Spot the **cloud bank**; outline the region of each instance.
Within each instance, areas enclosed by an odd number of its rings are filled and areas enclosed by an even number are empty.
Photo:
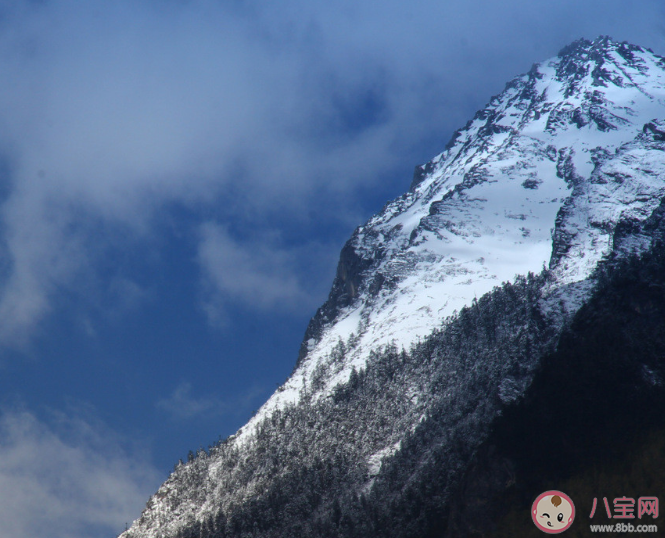
[[[660,1],[623,2],[594,0],[551,2],[474,0],[467,2],[335,2],[288,0],[278,3],[151,0],[82,3],[69,0],[0,2],[0,69],[6,82],[0,90],[0,343],[13,346],[29,340],[37,324],[53,309],[60,293],[78,294],[82,284],[113,263],[108,250],[122,238],[130,248],[153,243],[159,235],[160,216],[175,206],[186,207],[207,222],[213,212],[218,231],[204,228],[199,251],[204,280],[225,297],[259,309],[297,302],[307,286],[279,252],[270,253],[278,269],[276,275],[260,264],[239,281],[238,270],[258,261],[252,245],[229,241],[228,226],[261,231],[310,226],[313,219],[356,224],[365,210],[359,200],[371,192],[392,196],[400,192],[393,177],[441,151],[450,134],[510,78],[577,38],[607,34],[665,51],[660,26],[664,9]],[[297,239],[286,239],[283,247],[288,251]]]
[[[114,536],[124,530],[124,525],[139,516],[141,507],[163,479],[146,458],[140,454],[129,453],[122,448],[117,437],[95,421],[81,416],[54,415],[53,420],[46,422],[24,410],[3,410],[0,416],[0,518],[3,536],[18,538],[50,537],[55,538],[90,538],[107,535]]]

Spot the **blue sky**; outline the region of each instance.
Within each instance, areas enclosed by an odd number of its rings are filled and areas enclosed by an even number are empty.
[[[291,372],[308,320],[327,296],[340,249],[355,227],[409,187],[413,168],[440,153],[451,134],[511,78],[578,38],[605,34],[665,52],[665,15],[661,1],[574,0],[492,2],[488,0],[400,2],[289,0],[281,2],[153,0],[118,1],[0,0],[0,331],[0,522],[13,538],[52,536],[75,538],[114,535],[136,516],[179,458],[234,432]]]

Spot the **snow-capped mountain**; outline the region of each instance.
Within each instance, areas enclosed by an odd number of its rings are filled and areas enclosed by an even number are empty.
[[[516,275],[540,271],[546,265],[555,272],[557,286],[585,281],[602,258],[611,252],[613,231],[620,220],[641,220],[649,216],[665,193],[662,164],[654,156],[652,169],[642,170],[633,164],[644,157],[633,141],[653,119],[665,118],[665,61],[644,49],[600,38],[592,43],[580,41],[563,50],[558,57],[534,66],[527,74],[514,79],[450,141],[445,151],[417,170],[409,193],[391,202],[356,231],[343,249],[331,295],[309,325],[296,372],[241,432],[251,431],[253,425],[287,402],[296,402],[317,368],[341,340],[346,346],[345,359],[320,395],[349,378],[352,367],[363,367],[371,351],[391,343],[407,348],[439,326],[442,320]],[[577,299],[571,307],[580,307]]]
[[[444,151],[427,164],[417,167],[410,189],[357,229],[343,249],[330,296],[309,324],[293,375],[234,437],[176,469],[124,537],[197,536],[289,536],[297,527],[301,536],[356,536],[360,531],[340,530],[346,516],[351,522],[365,508],[341,509],[339,502],[407,503],[404,491],[434,469],[446,493],[437,501],[443,506],[472,452],[488,435],[489,426],[505,406],[519,400],[530,385],[542,356],[551,351],[565,326],[595,292],[599,265],[650,250],[656,237],[651,226],[665,196],[665,60],[640,47],[603,38],[593,41],[579,40],[511,82],[454,135]],[[279,495],[285,488],[309,499],[296,509]],[[288,512],[293,527],[286,527],[272,505]],[[248,524],[257,512],[266,520]],[[317,491],[312,498],[298,484]]]

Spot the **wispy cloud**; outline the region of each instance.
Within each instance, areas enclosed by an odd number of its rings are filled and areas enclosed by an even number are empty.
[[[114,434],[89,417],[56,415],[47,423],[26,410],[3,410],[0,415],[0,516],[2,535],[14,538],[34,538],[38,536],[57,538],[90,538],[106,535],[113,536],[124,529],[124,524],[138,517],[148,497],[163,479],[144,455],[128,453]]]
[[[187,382],[183,382],[178,386],[168,398],[159,400],[155,406],[165,411],[174,418],[178,420],[188,419],[197,416],[211,414],[221,414],[227,411],[227,406],[220,400],[214,397],[196,397],[191,394],[191,384]]]
[[[183,382],[176,387],[169,397],[158,401],[156,407],[166,412],[175,420],[185,420],[193,418],[209,417],[232,413],[243,413],[256,403],[258,397],[263,396],[264,391],[256,387],[252,388],[232,402],[222,401],[219,397],[207,395],[197,396],[192,393],[192,385],[188,382]]]
[[[270,242],[269,235],[261,239],[252,241],[251,246],[244,245],[233,239],[225,227],[209,222],[200,227],[201,239],[199,245],[198,260],[203,272],[206,293],[205,308],[212,323],[223,321],[225,316],[227,303],[238,303],[262,310],[272,309],[286,311],[295,308],[312,308],[322,297],[308,293],[303,275],[319,268],[313,259],[318,250],[314,247],[306,254],[303,249],[291,252]],[[329,256],[324,256],[325,261],[332,261]]]

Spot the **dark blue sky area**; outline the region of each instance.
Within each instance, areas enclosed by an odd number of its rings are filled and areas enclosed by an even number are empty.
[[[125,258],[123,274],[145,287],[147,297],[137,304],[117,312],[107,312],[102,304],[90,304],[94,299],[68,295],[60,298],[55,311],[45,319],[26,353],[8,351],[2,381],[6,403],[21,403],[41,414],[44,407],[62,409],[79,405],[91,405],[105,422],[132,438],[144,437],[152,444],[155,464],[166,473],[179,457],[185,458],[188,451],[211,443],[236,431],[291,372],[311,310],[293,311],[286,315],[277,315],[273,312],[249,309],[244,304],[233,304],[231,314],[222,327],[211,327],[201,306],[196,254],[190,232],[178,236],[167,232],[155,262],[145,262],[139,249]],[[331,281],[332,268],[320,277],[322,281]],[[180,222],[182,228],[186,230],[190,223]],[[164,404],[171,399],[174,407]]]

